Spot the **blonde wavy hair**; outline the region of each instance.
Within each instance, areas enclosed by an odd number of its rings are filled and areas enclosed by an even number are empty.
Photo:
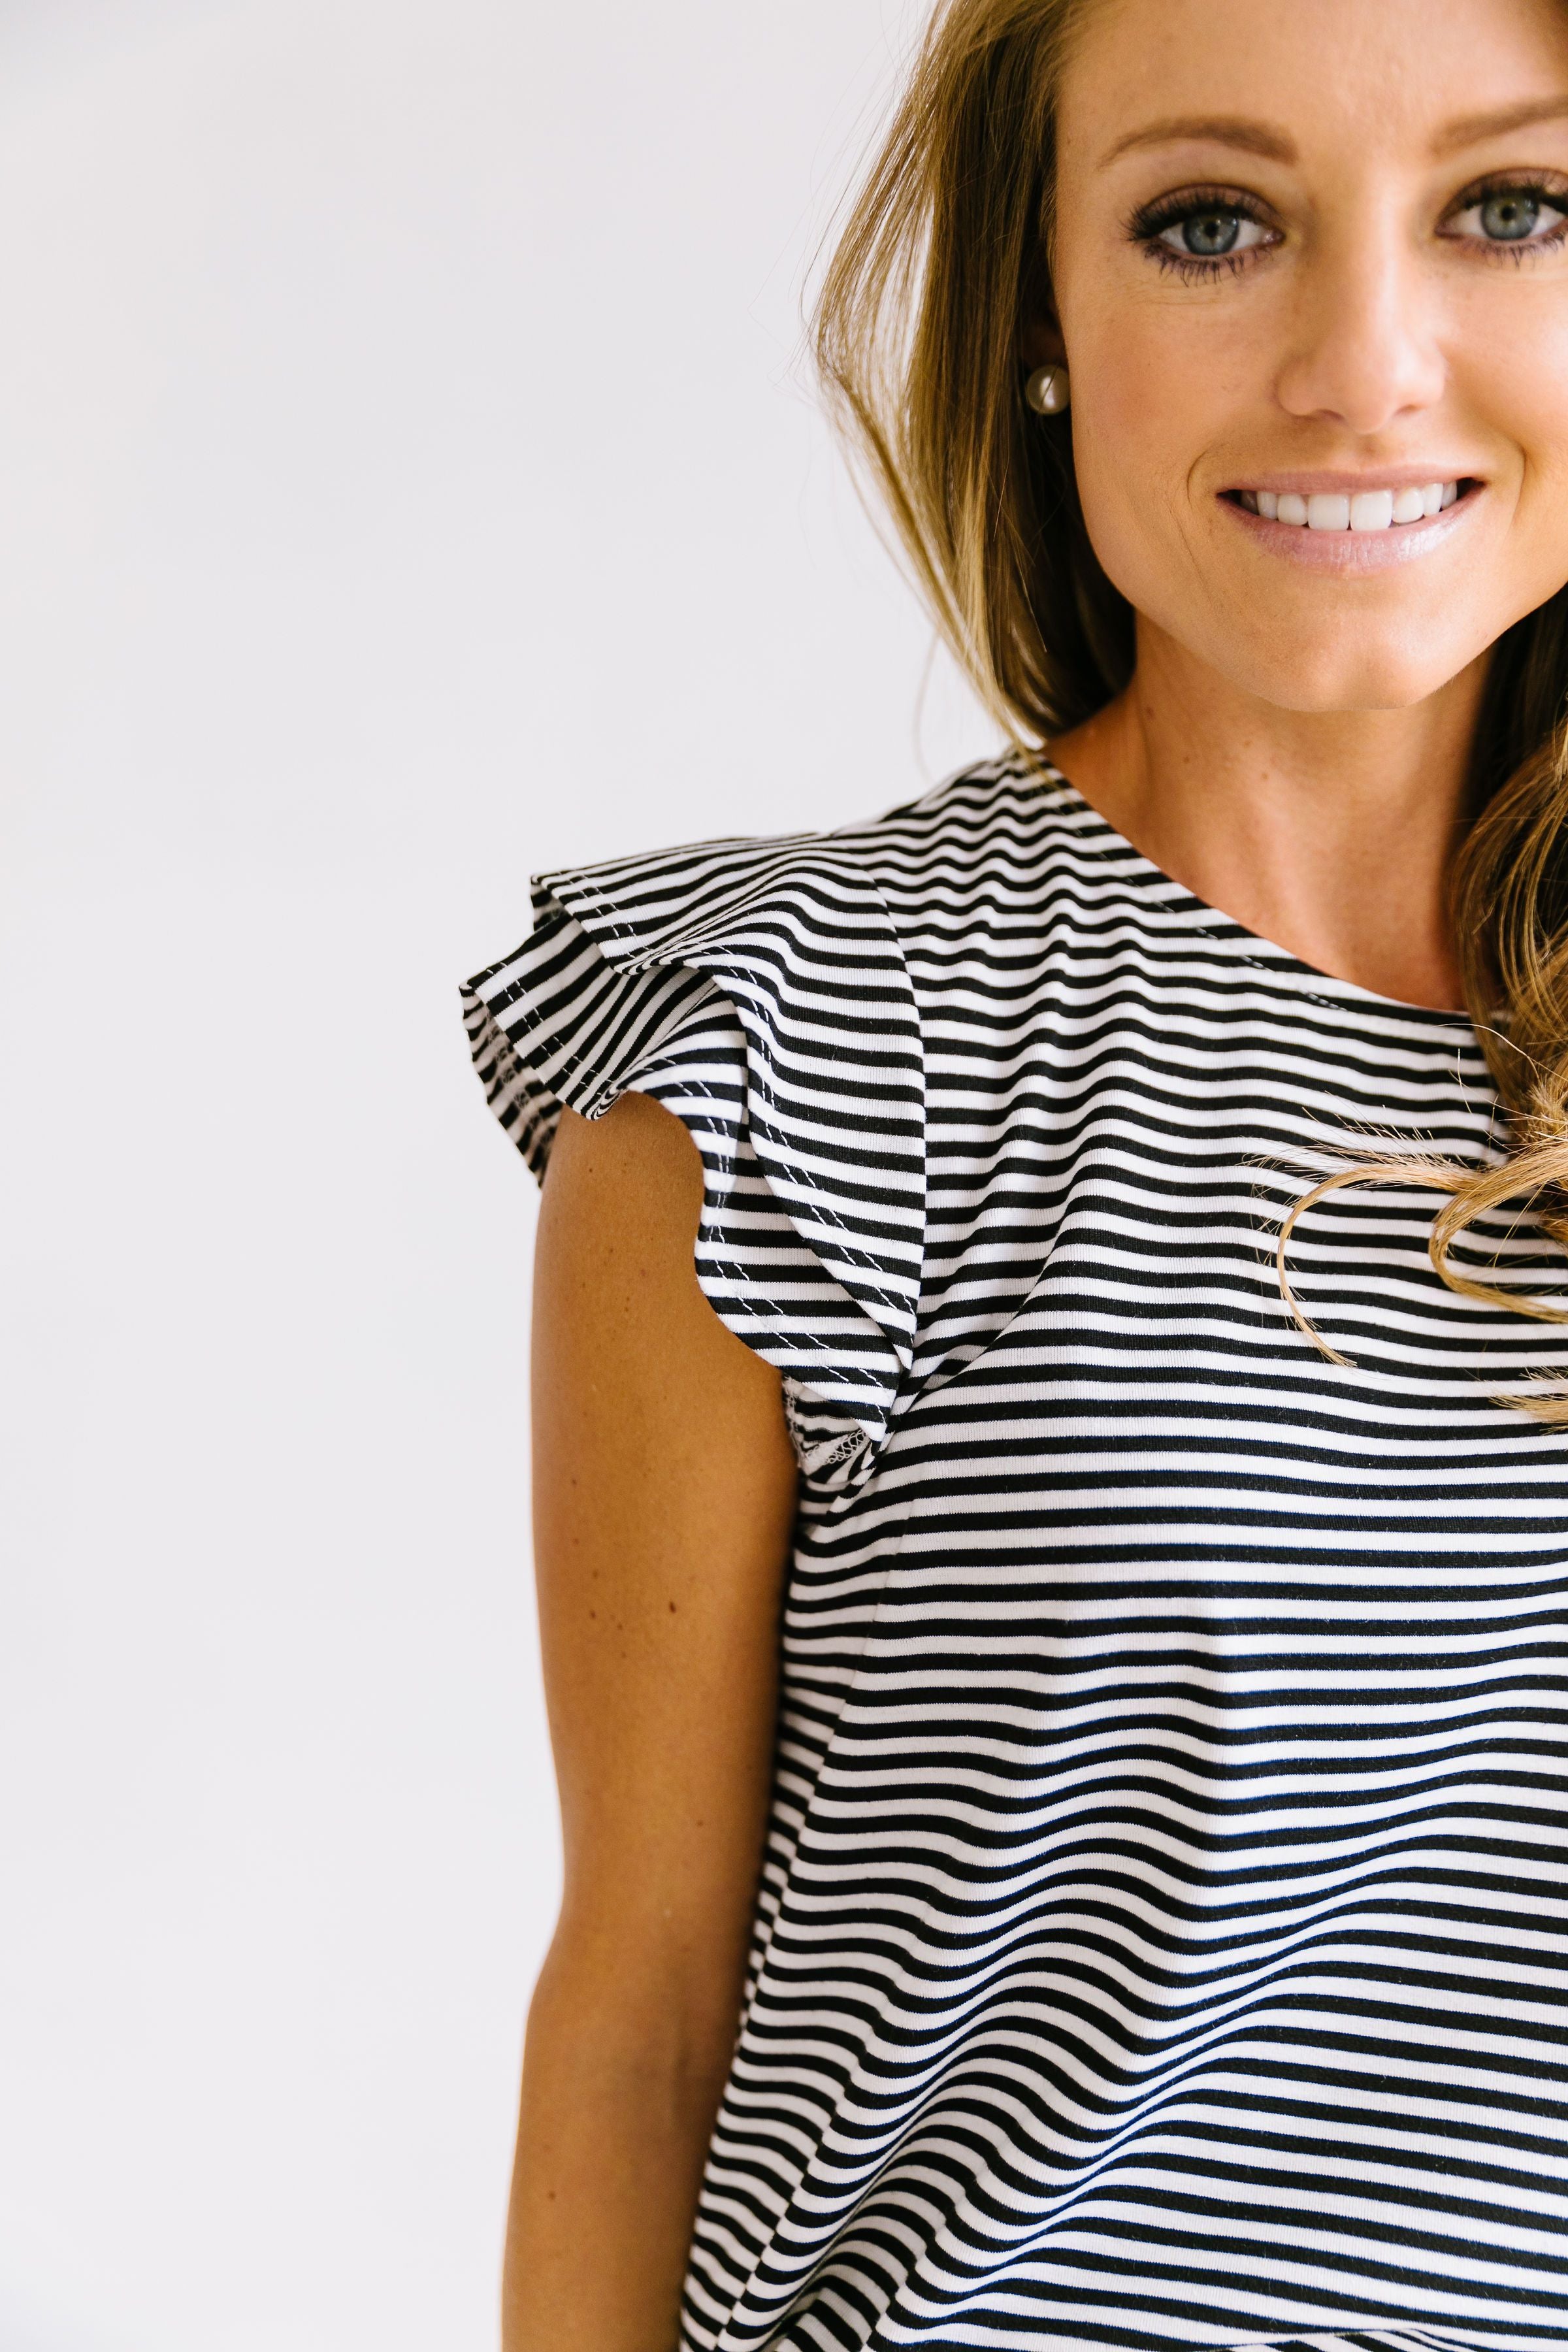
[[[827,268],[816,311],[816,356],[835,414],[889,511],[942,635],[1015,743],[1032,750],[1095,714],[1129,683],[1135,652],[1133,611],[1100,569],[1085,529],[1066,425],[1043,425],[1023,400],[1022,330],[1048,304],[1055,164],[1055,96],[1076,29],[1097,0],[940,0],[889,127],[853,201]],[[1283,1220],[1277,1255],[1281,1294],[1300,1327],[1339,1363],[1298,1306],[1285,1254],[1301,1215],[1345,1185],[1394,1180],[1449,1194],[1431,1230],[1430,1255],[1440,1278],[1459,1295],[1550,1322],[1568,1321],[1568,1308],[1478,1279],[1452,1263],[1456,1240],[1479,1217],[1514,1202],[1555,1243],[1568,1246],[1568,588],[1504,633],[1494,647],[1472,756],[1467,814],[1449,881],[1467,1001],[1507,1117],[1502,1156],[1483,1163],[1366,1151],[1315,1185]],[[1542,1419],[1568,1424],[1568,1397],[1537,1390],[1508,1400]]]

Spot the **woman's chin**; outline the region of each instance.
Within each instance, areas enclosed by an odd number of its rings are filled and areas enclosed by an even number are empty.
[[[1489,622],[1500,598],[1476,593],[1477,581],[1456,578],[1446,566],[1443,581],[1415,583],[1408,570],[1352,580],[1283,566],[1264,597],[1250,562],[1241,571],[1205,547],[1188,551],[1184,596],[1176,605],[1167,582],[1152,580],[1146,555],[1107,572],[1141,615],[1140,645],[1155,633],[1191,662],[1268,706],[1305,714],[1410,709],[1446,687],[1484,653],[1497,633]]]
[[[1386,633],[1367,626],[1363,618],[1352,627],[1270,634],[1260,642],[1256,627],[1237,629],[1227,641],[1203,650],[1220,674],[1258,699],[1278,709],[1313,714],[1407,709],[1418,705],[1451,682],[1486,648],[1452,643],[1447,632],[1435,625],[1425,630],[1408,625]]]

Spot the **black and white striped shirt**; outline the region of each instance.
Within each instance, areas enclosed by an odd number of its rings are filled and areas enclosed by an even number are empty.
[[[712,2352],[776,2347],[1568,2346],[1568,1437],[1499,1401],[1541,1374],[1568,1378],[1568,1335],[1446,1289],[1426,1255],[1434,1195],[1390,1182],[1336,1194],[1307,1216],[1292,1255],[1299,1291],[1344,1370],[1289,1323],[1271,1267],[1277,1217],[1319,1171],[1372,1143],[1482,1159],[1495,1150],[1496,1098],[1469,1023],[1323,976],[1195,900],[1129,846],[1059,777],[987,764],[881,821],[822,836],[721,842],[548,878],[530,942],[465,992],[476,1059],[500,1118],[539,1168],[562,1102],[593,1117],[636,1087],[685,1120],[707,1167],[699,1277],[721,1318],[780,1370],[803,1474],[775,1800],[743,2026],[710,2158],[687,2292],[683,2343]],[[1503,1216],[1467,1237],[1459,1260],[1531,1295],[1561,1289],[1563,1259],[1531,1226]]]

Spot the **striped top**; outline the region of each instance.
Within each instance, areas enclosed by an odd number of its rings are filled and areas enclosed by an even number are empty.
[[[1279,1215],[1317,1173],[1374,1144],[1482,1159],[1494,1150],[1495,1097],[1469,1023],[1326,977],[1204,905],[1136,854],[1060,777],[1010,761],[980,767],[882,820],[824,835],[711,844],[547,878],[529,944],[465,992],[475,1057],[497,1113],[537,1169],[563,1102],[593,1118],[629,1087],[656,1097],[689,1126],[707,1169],[697,1272],[718,1315],[781,1372],[803,1483],[786,1610],[777,1783],[742,2026],[706,2174],[684,2307],[687,2352],[865,2347],[1568,2347],[1568,1437],[1499,1401],[1542,1374],[1568,1378],[1568,1334],[1447,1290],[1426,1255],[1434,1195],[1389,1182],[1335,1194],[1305,1218],[1292,1253],[1300,1296],[1350,1366],[1331,1363],[1288,1319],[1271,1266]],[[1468,1235],[1458,1260],[1530,1295],[1559,1286],[1561,1255],[1502,1215]]]

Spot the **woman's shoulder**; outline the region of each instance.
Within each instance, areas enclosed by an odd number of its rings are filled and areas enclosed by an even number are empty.
[[[1112,835],[1066,781],[1036,756],[1020,751],[968,766],[919,796],[873,817],[828,830],[774,835],[721,837],[542,874],[534,880],[536,917],[558,908],[582,926],[608,957],[623,965],[667,957],[687,945],[716,944],[721,933],[770,908],[795,907],[800,919],[831,923],[835,908],[851,918],[856,902],[874,898],[890,908],[924,886],[984,882],[990,876],[1042,867],[1065,853],[1099,860]]]
[[[498,1022],[512,1034],[544,1022],[575,1033],[605,1006],[604,979],[645,980],[673,1003],[694,974],[721,988],[746,1024],[868,1038],[879,1054],[919,1030],[906,949],[932,928],[963,933],[1025,925],[1037,940],[1053,928],[1052,904],[1069,908],[1114,884],[1121,841],[1056,770],[1022,750],[972,765],[884,814],[827,831],[710,839],[534,876],[531,930],[519,947],[472,977],[464,992],[475,1034]]]
[[[648,1093],[686,1123],[704,1160],[706,1190],[698,1275],[721,1318],[792,1382],[800,1456],[813,1476],[844,1483],[864,1475],[913,1361],[925,1245],[928,1110],[926,1024],[942,971],[985,974],[984,939],[1008,930],[1038,953],[1053,864],[1065,875],[1106,830],[1055,773],[1019,755],[975,765],[882,815],[829,832],[708,841],[542,875],[534,883],[533,929],[521,946],[468,982],[463,997],[475,1064],[497,1118],[541,1175],[564,1106],[596,1118],[626,1092]]]
[[[910,947],[966,895],[960,877],[1003,866],[1051,825],[1052,785],[1017,761],[974,767],[882,816],[827,832],[701,842],[539,876],[533,885],[533,930],[517,950],[468,982],[463,995],[475,1063],[497,1118],[542,1175],[564,1107],[595,1119],[628,1091],[649,1094],[687,1124],[705,1165],[705,1209],[697,1257],[699,1278],[723,1321],[785,1376],[801,1459],[814,1477],[842,1483],[863,1475],[912,1362],[924,1251],[927,1114],[924,1033]]]

